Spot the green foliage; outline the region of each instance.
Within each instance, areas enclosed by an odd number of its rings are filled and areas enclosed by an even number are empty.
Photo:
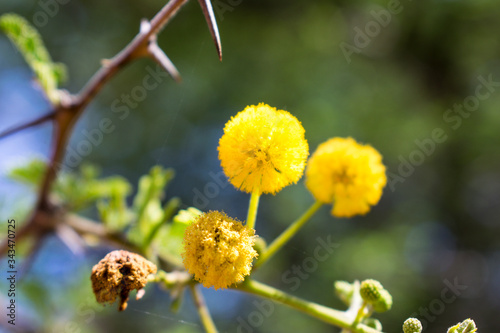
[[[177,198],[172,198],[162,206],[162,200],[165,194],[165,189],[174,176],[173,170],[156,166],[152,168],[149,174],[142,176],[139,182],[138,191],[130,208],[127,203],[127,198],[132,190],[132,185],[125,179],[118,176],[99,178],[100,172],[96,167],[89,165],[83,165],[77,173],[61,171],[53,187],[53,194],[56,200],[60,202],[70,211],[79,211],[96,203],[100,219],[110,232],[118,232],[123,231],[129,226],[127,238],[146,252],[151,251],[150,244],[154,243],[155,253],[174,265],[182,266],[182,260],[181,255],[184,230],[201,212],[195,208],[189,208],[181,211],[175,216],[181,201]],[[34,160],[27,164],[11,170],[9,177],[33,186],[39,185],[46,169],[46,164],[40,160]]]
[[[99,200],[107,200],[113,198],[120,197],[124,199],[131,191],[131,186],[125,178],[115,176],[99,179],[100,172],[96,167],[88,165],[83,165],[80,169],[78,174],[66,172],[61,173],[57,183],[59,183],[59,189],[62,198],[66,198],[68,204],[75,210],[80,210],[90,205]]]
[[[46,169],[46,165],[45,162],[39,159],[33,159],[28,163],[24,165],[14,168],[9,172],[9,177],[20,182],[33,186],[38,186],[41,181]]]
[[[14,44],[22,55],[35,74],[42,88],[51,102],[56,103],[59,101],[59,94],[57,88],[66,78],[66,68],[64,64],[52,62],[50,55],[45,47],[41,37],[37,30],[26,20],[22,17],[15,14],[5,14],[0,17],[0,27]]]
[[[186,210],[181,210],[173,219],[172,223],[162,225],[153,241],[156,249],[162,257],[168,258],[170,262],[182,267],[182,262],[181,253],[183,248],[182,244],[185,228],[194,221],[202,212],[192,206]]]
[[[128,239],[149,254],[156,254],[163,258],[173,265],[182,266],[182,242],[185,229],[202,212],[192,207],[180,211],[176,214],[181,203],[179,199],[174,197],[169,200],[162,206],[162,202],[167,185],[174,177],[173,170],[156,166],[151,169],[149,174],[142,176],[139,181],[138,190],[130,207],[127,203],[127,198],[132,190],[132,185],[124,178],[117,176],[99,178],[101,172],[94,166],[83,164],[77,172],[60,171],[54,184],[52,194],[55,200],[63,205],[69,211],[80,211],[96,203],[100,219],[110,232],[126,231]],[[15,168],[10,171],[11,178],[35,187],[40,184],[47,167],[45,162],[36,159],[20,167]]]
[[[133,216],[127,208],[126,198],[130,191],[131,187],[129,184],[118,179],[114,179],[108,183],[110,193],[108,198],[100,199],[97,203],[97,208],[102,221],[111,231],[116,231],[124,229],[132,220]]]
[[[138,192],[134,199],[132,209],[136,221],[129,233],[129,239],[142,248],[146,249],[160,226],[171,218],[179,203],[177,199],[173,199],[167,203],[163,208],[160,201],[163,199],[165,188],[175,175],[172,169],[165,169],[159,166],[155,166],[151,170],[149,174],[141,177],[139,181]]]
[[[343,41],[352,43],[352,12],[369,15],[369,2],[344,2],[292,3],[277,7],[280,2],[263,6],[249,3],[225,12],[224,19],[226,49],[237,53],[225,58],[225,65],[213,70],[212,52],[206,57],[202,48],[186,51],[186,44],[200,45],[198,34],[205,40],[207,32],[180,20],[172,21],[180,37],[175,39],[171,58],[185,68],[195,59],[200,61],[195,71],[186,71],[185,75],[197,74],[185,80],[187,119],[201,133],[227,117],[223,110],[235,105],[245,105],[249,95],[288,105],[290,111],[311,114],[303,121],[312,131],[310,138],[311,148],[327,133],[355,131],[354,135],[382,147],[391,172],[398,168],[398,155],[408,155],[414,148],[414,139],[439,126],[446,126],[440,118],[445,109],[467,96],[469,90],[451,91],[447,87],[470,87],[472,75],[491,72],[498,54],[493,30],[497,1],[487,0],[475,2],[430,2],[411,7],[410,3],[372,43],[347,66],[337,45]],[[399,296],[398,308],[385,318],[389,333],[401,328],[398,318],[419,308],[423,299],[436,297],[428,291],[440,290],[429,276],[407,265],[402,245],[408,237],[407,230],[424,220],[454,215],[456,237],[469,232],[476,215],[495,217],[493,209],[484,209],[483,203],[494,197],[495,191],[479,191],[481,214],[463,214],[463,206],[471,211],[470,205],[458,205],[482,169],[491,174],[486,181],[495,179],[498,161],[493,156],[497,146],[498,98],[494,97],[482,105],[480,110],[464,121],[463,127],[453,133],[445,145],[403,184],[398,184],[396,197],[384,205],[396,207],[389,216],[388,209],[345,226],[343,221],[333,224],[327,219],[319,220],[316,228],[308,228],[302,239],[314,239],[326,226],[342,239],[342,248],[314,274],[323,280],[331,277],[348,279],[370,275],[387,282],[386,276],[394,276],[391,287]],[[96,59],[112,54],[124,42],[124,38],[110,38],[99,29],[85,29],[85,37],[77,25],[76,31],[67,40],[78,40],[86,55],[83,59],[64,49],[69,62],[83,74],[76,82],[81,82],[95,66]],[[143,128],[154,128],[151,124],[173,120],[168,112],[157,113],[157,108],[170,109],[177,105],[180,87],[170,86],[151,93],[142,105],[145,112],[138,112]],[[137,17],[158,4],[146,5],[139,11],[117,11],[105,2],[96,2],[87,8],[94,13],[108,13],[94,18],[97,28],[102,20],[119,22],[120,36],[133,35],[137,29]],[[137,172],[141,155],[156,146],[155,136],[163,138],[165,126],[158,126],[158,133],[134,137],[138,143],[126,166],[128,174]],[[281,217],[297,214],[292,208],[309,198],[307,191],[303,196],[274,197],[270,200],[283,200],[286,204],[274,205],[273,214]],[[116,88],[102,92],[110,100],[135,84],[140,73],[114,83]],[[293,328],[299,321],[277,320],[282,312],[285,319],[291,316],[277,308],[272,320],[267,320],[262,330],[269,330],[270,325],[279,324],[280,329]],[[475,239],[467,238],[470,244],[495,244],[495,232],[478,233]],[[184,142],[193,134],[183,126],[173,126],[172,142]],[[295,251],[285,251],[275,267],[288,267],[297,262]],[[130,121],[119,126],[117,136],[130,132],[138,123]],[[300,292],[304,295],[315,292],[318,285],[302,283]],[[442,326],[454,313],[447,310],[436,324]],[[421,293],[407,288],[420,278]],[[452,72],[453,81],[428,84],[448,75]],[[422,200],[422,193],[435,193],[437,200]],[[113,327],[113,321],[124,322],[124,317],[110,317],[108,326]],[[423,12],[434,13],[421,20],[411,19]],[[157,234],[153,239],[154,245],[167,242]],[[68,15],[57,16],[60,26],[67,22]],[[268,20],[270,14],[279,13],[281,20]],[[330,293],[322,293],[318,300],[325,302]],[[492,168],[487,170],[479,160],[488,161]],[[208,150],[210,141],[196,142]],[[125,1],[123,8],[135,6],[135,2]],[[375,239],[387,239],[374,248]],[[441,190],[453,182],[454,187],[448,191]],[[330,266],[346,263],[340,270]],[[196,186],[186,181],[183,185],[189,188]],[[489,302],[472,302],[486,307]],[[382,230],[378,221],[387,221]],[[137,66],[131,70],[143,71],[143,67]],[[54,33],[54,42],[62,38]],[[180,330],[190,331],[188,324]],[[105,104],[102,112],[110,112]],[[433,76],[426,77],[426,68]],[[259,54],[265,54],[265,62]]]
[[[95,166],[87,165],[82,165],[77,173],[64,171],[60,171],[53,187],[53,193],[57,201],[61,202],[69,211],[79,211],[88,207],[98,201],[100,202],[100,213],[104,207],[105,202],[112,201],[114,205],[119,206],[118,202],[124,202],[125,198],[131,191],[131,185],[123,177],[115,176],[99,179],[100,172]],[[32,186],[38,186],[41,182],[47,166],[42,160],[35,159],[25,165],[15,168],[11,170],[9,176],[14,179]]]

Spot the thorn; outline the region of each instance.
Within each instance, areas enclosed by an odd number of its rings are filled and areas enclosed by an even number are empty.
[[[150,31],[151,27],[151,26],[150,22],[146,19],[142,19],[141,21],[140,28],[140,33],[142,34],[146,34]]]
[[[36,119],[21,125],[12,128],[0,133],[0,139],[2,139],[8,136],[16,133],[25,129],[36,126],[50,120],[54,118],[55,114],[55,112],[51,112],[47,114]]]
[[[222,61],[222,50],[221,46],[220,37],[216,21],[212,6],[210,0],[198,0],[202,9],[208,25],[211,34],[215,44],[220,61]]]
[[[145,290],[143,288],[138,290],[137,291],[136,296],[136,300],[140,300],[145,294]]]
[[[81,256],[84,252],[85,243],[81,237],[73,229],[68,226],[64,224],[59,224],[55,230],[56,234],[60,239],[73,254],[77,256]]]
[[[100,61],[102,66],[104,67],[108,67],[112,62],[111,59],[101,59],[101,61]]]
[[[152,58],[162,67],[163,67],[176,82],[181,82],[182,80],[181,76],[175,66],[159,46],[155,42],[151,42],[148,47],[149,55]]]

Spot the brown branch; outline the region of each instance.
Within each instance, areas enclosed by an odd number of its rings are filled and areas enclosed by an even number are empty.
[[[57,169],[63,159],[65,150],[74,125],[79,116],[79,113],[74,113],[67,109],[62,104],[56,111],[53,133],[52,152],[49,164],[46,172],[42,181],[42,184],[38,196],[38,200],[35,209],[48,210],[50,204],[49,201],[49,197],[51,186],[55,180],[58,169]]]
[[[56,230],[62,221],[58,216],[59,211],[49,198],[52,185],[56,178],[58,168],[61,164],[73,127],[87,106],[111,78],[133,60],[142,57],[150,57],[162,63],[164,68],[176,79],[180,78],[178,72],[165,54],[157,47],[156,42],[157,35],[161,30],[175,15],[188,0],[170,0],[154,17],[150,22],[142,21],[140,31],[127,46],[111,59],[103,62],[102,66],[91,78],[77,95],[71,95],[63,91],[59,91],[61,99],[59,103],[54,106],[54,111],[50,114],[10,130],[3,134],[4,137],[29,127],[37,125],[45,121],[53,120],[54,124],[52,148],[49,164],[38,193],[38,199],[31,218],[23,226],[17,235],[18,241],[30,234],[41,235],[43,236]],[[209,0],[200,1],[220,58],[221,54],[220,40],[212,9]],[[110,240],[114,240],[123,245],[124,240],[118,236],[106,233],[100,235],[93,225],[95,234]],[[0,253],[4,253],[8,250],[5,242],[0,245]],[[72,225],[73,229],[78,232],[82,231],[77,228],[82,225]]]
[[[1,133],[0,134],[0,139],[2,139],[25,129],[39,125],[51,120],[55,118],[55,112],[51,111],[53,112],[51,112],[24,124],[19,125],[11,128]]]
[[[141,32],[120,52],[110,60],[106,62],[104,66],[95,74],[83,89],[78,96],[74,97],[73,105],[77,108],[84,108],[101,89],[103,85],[121,69],[134,59],[148,55],[148,46],[152,37],[155,37],[177,12],[180,8],[188,0],[170,0],[150,22],[149,29],[143,22],[141,25]]]
[[[42,209],[46,207],[51,186],[57,173],[57,166],[61,165],[67,143],[74,125],[86,107],[108,81],[119,71],[133,60],[148,54],[148,46],[152,37],[156,38],[156,35],[167,22],[176,14],[178,10],[188,0],[170,0],[152,20],[148,30],[143,24],[140,32],[126,47],[110,60],[105,62],[99,70],[89,81],[79,94],[62,98],[61,102],[56,112],[54,135],[54,144],[48,169],[43,181],[38,198],[37,208]]]
[[[129,241],[120,233],[114,233],[107,230],[105,226],[88,219],[82,217],[74,214],[67,214],[65,221],[69,227],[70,227],[76,232],[83,237],[87,236],[91,236],[96,237],[103,241],[115,246],[119,248],[125,249],[137,253],[142,254],[143,251],[138,247]]]

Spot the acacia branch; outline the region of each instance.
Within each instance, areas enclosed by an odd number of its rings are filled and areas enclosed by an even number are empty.
[[[363,324],[359,323],[353,324],[353,320],[347,316],[345,312],[333,309],[316,303],[310,302],[288,294],[282,291],[269,286],[248,278],[243,282],[231,288],[256,295],[268,299],[275,301],[307,314],[329,324],[342,328],[354,333],[382,333],[382,332]]]
[[[37,126],[46,122],[54,119],[55,115],[55,111],[53,111],[40,117],[21,125],[15,126],[1,133],[0,134],[0,139],[2,139],[21,131],[25,129]]]
[[[51,119],[54,124],[51,154],[48,166],[38,193],[36,206],[30,218],[17,233],[18,241],[30,234],[41,235],[57,230],[59,224],[64,223],[63,219],[57,219],[58,207],[50,202],[49,195],[63,160],[65,151],[74,126],[88,105],[110,79],[132,61],[142,57],[150,57],[160,63],[177,81],[180,77],[174,66],[156,43],[157,35],[188,0],[170,0],[154,17],[150,22],[144,21],[142,22],[140,31],[129,44],[110,60],[103,61],[102,67],[96,72],[77,95],[72,95],[64,91],[59,91],[59,102],[55,105],[52,113],[35,120],[12,129],[0,135],[0,138],[14,133],[26,128],[40,124]],[[206,18],[220,59],[221,55],[220,40],[211,5],[209,0],[199,0]],[[0,246],[0,253],[6,253],[7,247],[3,242]],[[46,216],[50,220],[48,224]]]
[[[120,70],[133,60],[137,58],[149,55],[148,46],[152,38],[155,39],[160,30],[170,21],[180,8],[188,0],[171,0],[161,9],[149,23],[149,25],[145,24],[141,24],[141,30],[137,36],[121,51],[114,57],[111,60],[105,61],[101,68],[90,80],[78,95],[73,97],[72,105],[76,108],[84,108],[102,88],[104,84],[116,74]]]
[[[122,248],[137,253],[142,253],[142,250],[137,246],[129,241],[123,234],[111,232],[103,225],[75,214],[68,214],[65,219],[66,224],[80,235],[84,237],[89,236],[95,237],[117,247]]]
[[[39,195],[36,209],[45,209],[48,204],[48,198],[51,186],[55,179],[57,172],[57,167],[62,164],[64,153],[66,147],[74,125],[83,112],[86,107],[93,99],[107,82],[118,72],[133,60],[148,54],[148,45],[152,36],[156,37],[156,35],[161,29],[176,13],[181,6],[187,2],[187,0],[170,0],[152,20],[148,29],[142,29],[139,33],[126,47],[110,60],[103,62],[103,65],[84,87],[78,95],[69,95],[62,99],[56,110],[54,134],[52,152],[48,168],[43,180]]]

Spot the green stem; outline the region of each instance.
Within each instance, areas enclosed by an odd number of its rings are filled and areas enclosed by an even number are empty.
[[[354,333],[382,333],[361,323],[353,327],[353,323],[351,319],[347,317],[343,311],[333,309],[311,302],[301,299],[283,292],[279,290],[251,279],[247,279],[242,283],[233,288],[235,289],[257,295],[283,304],[305,313],[311,316],[319,319],[325,322],[351,331]]]
[[[192,276],[186,271],[173,271],[168,273],[160,269],[157,273],[148,277],[148,282],[151,282],[161,284],[167,289],[171,289],[179,285],[185,285],[189,284],[192,280]]]
[[[259,203],[260,193],[260,189],[257,189],[252,192],[249,204],[249,207],[247,217],[246,225],[250,228],[254,229],[255,228],[255,224],[258,207]]]
[[[317,211],[323,204],[320,202],[316,201],[300,218],[295,221],[278,237],[274,240],[260,256],[259,260],[255,263],[255,268],[259,267],[272,257],[275,253],[295,235],[298,231]]]
[[[198,310],[198,312],[204,328],[207,333],[218,333],[217,329],[214,323],[204,300],[203,296],[200,291],[200,290],[196,288],[200,286],[197,284],[195,285],[191,284],[190,287],[195,304]]]
[[[355,320],[354,318],[353,326],[354,326],[360,322],[364,315],[364,311],[366,307],[367,304],[366,301],[363,301],[363,302],[357,313]]]
[[[358,312],[360,307],[362,307],[363,301],[363,300],[360,295],[359,290],[360,292],[360,284],[358,280],[355,280],[353,284],[353,288],[352,296],[350,302],[349,308],[345,311],[346,315],[353,320],[356,318]]]

